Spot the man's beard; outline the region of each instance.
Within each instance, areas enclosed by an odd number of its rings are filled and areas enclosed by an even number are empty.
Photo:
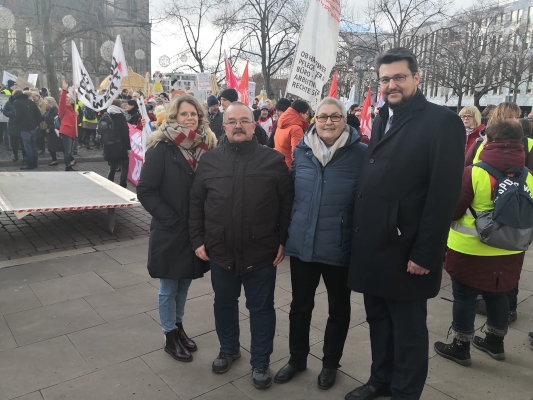
[[[388,103],[388,107],[393,110],[397,108],[401,107],[408,103],[414,96],[416,94],[416,90],[410,97],[407,97],[403,96],[401,100],[399,102],[392,104],[393,103]],[[403,92],[392,92],[395,93],[402,93],[403,95]],[[390,94],[387,94],[387,103],[388,101],[388,95]]]

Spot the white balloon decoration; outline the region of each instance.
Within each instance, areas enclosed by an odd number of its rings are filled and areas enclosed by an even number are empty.
[[[71,15],[66,15],[62,20],[63,25],[68,29],[72,30],[73,29],[76,27],[77,23],[76,19]]]
[[[107,61],[111,61],[115,44],[113,41],[107,40],[109,41],[104,42],[100,48],[100,53],[103,59]]]
[[[180,59],[182,62],[186,62],[187,61],[187,57],[186,55],[182,55],[180,58]]]
[[[144,50],[140,49],[139,49],[135,51],[135,57],[140,60],[141,60],[145,58],[145,54]]]
[[[164,55],[159,58],[159,63],[161,67],[168,67],[170,64],[170,58],[168,56]]]
[[[0,6],[0,29],[10,29],[14,26],[15,20],[15,18],[12,12],[8,9],[4,7]]]

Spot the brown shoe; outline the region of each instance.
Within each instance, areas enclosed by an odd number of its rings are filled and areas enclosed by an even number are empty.
[[[177,333],[177,329],[165,333],[165,345],[164,350],[174,358],[175,360],[183,362],[188,362],[192,361],[193,357],[181,341]]]
[[[177,334],[183,344],[189,352],[193,352],[197,351],[197,346],[195,342],[191,339],[188,337],[183,328],[183,327],[182,323],[176,323],[177,329]]]

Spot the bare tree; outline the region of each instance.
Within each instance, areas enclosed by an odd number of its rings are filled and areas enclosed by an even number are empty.
[[[297,37],[302,20],[303,0],[237,0],[226,5],[224,12],[216,21],[216,25],[220,27],[230,27],[232,32],[238,32],[242,37],[238,44],[232,47],[232,51],[236,51],[242,54],[244,58],[260,63],[264,80],[264,86],[268,95],[272,97],[271,77],[288,65],[291,61],[296,48]]]
[[[213,74],[218,74],[223,60],[223,46],[225,37],[230,27],[219,20],[216,28],[213,23],[219,17],[228,2],[217,0],[172,0],[164,6],[161,15],[160,20],[176,22],[178,27],[178,33],[180,40],[183,44],[181,49],[177,51],[178,55],[191,54],[193,62],[184,65],[195,72],[203,72],[210,69]],[[216,59],[216,63],[212,61]]]
[[[520,85],[527,82],[531,79],[531,72],[533,68],[533,50],[529,42],[530,34],[530,30],[526,21],[517,21],[507,28],[509,28],[507,32],[502,38],[502,76],[506,82],[506,86],[511,90],[513,96],[512,101],[516,102]]]
[[[475,105],[479,107],[479,102],[482,96],[502,85],[506,78],[501,72],[504,65],[500,45],[501,19],[502,8],[495,6],[482,7],[476,6],[466,10],[462,10],[445,26],[429,37],[433,42],[433,46],[427,56],[428,75],[426,79],[435,81],[438,86],[451,89],[453,94],[458,97],[458,109],[461,108],[463,96],[473,93]]]
[[[390,47],[397,47],[401,46],[411,48],[415,39],[424,28],[432,24],[446,19],[451,8],[452,4],[452,0],[369,0],[366,12],[367,23],[371,28],[374,33],[375,39],[378,40],[378,35],[384,32],[388,33]],[[378,48],[383,43],[377,43]]]

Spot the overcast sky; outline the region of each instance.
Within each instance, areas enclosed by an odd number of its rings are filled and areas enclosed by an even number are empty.
[[[151,37],[153,43],[151,49],[151,61],[152,73],[158,70],[163,72],[167,72],[183,63],[179,61],[166,68],[161,67],[158,61],[161,56],[165,55],[176,61],[175,55],[180,51],[184,49],[184,45],[175,24],[168,23],[158,24],[154,23],[152,27]],[[160,11],[164,5],[173,0],[150,0],[150,12],[151,18],[156,18],[160,15]],[[468,5],[473,4],[475,0],[453,0],[457,7],[461,6],[468,7]],[[361,5],[362,10],[366,4],[366,0],[345,0],[348,2]],[[260,66],[250,64],[250,74],[260,71]],[[182,71],[187,72],[183,68]]]

